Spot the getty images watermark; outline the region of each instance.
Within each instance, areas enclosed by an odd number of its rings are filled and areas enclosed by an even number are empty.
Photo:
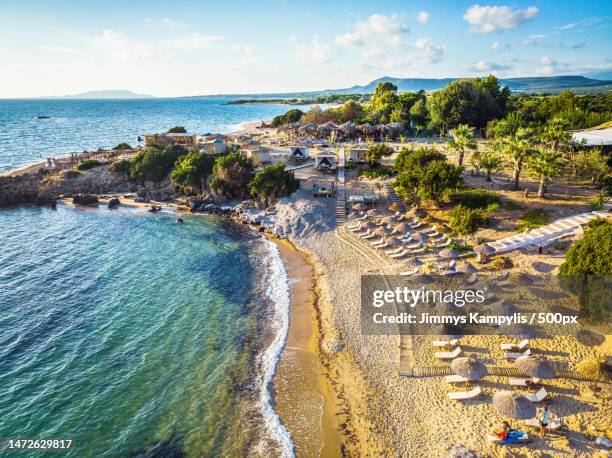
[[[361,298],[361,325],[363,334],[463,335],[476,334],[502,334],[525,338],[577,334],[584,326],[595,327],[606,333],[610,328],[610,278],[588,284],[572,282],[553,276],[534,276],[520,275],[501,280],[497,277],[486,276],[478,277],[414,276],[410,277],[398,276],[367,275],[362,277]]]

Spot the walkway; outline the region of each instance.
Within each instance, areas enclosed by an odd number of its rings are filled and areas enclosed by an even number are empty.
[[[345,150],[341,149],[339,154],[338,175],[337,197],[336,212],[336,223],[337,227],[343,226],[345,222],[346,218],[346,204],[345,181]]]
[[[539,244],[544,245],[556,239],[570,234],[575,231],[581,226],[596,218],[610,216],[609,210],[612,210],[612,201],[608,201],[603,207],[601,211],[595,211],[581,214],[566,218],[560,219],[549,225],[520,234],[504,238],[487,244],[495,249],[496,253],[502,253],[511,251],[531,245],[535,245]]]

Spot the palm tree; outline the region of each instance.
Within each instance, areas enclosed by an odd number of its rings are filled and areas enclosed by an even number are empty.
[[[539,179],[538,197],[543,198],[545,194],[547,182],[555,176],[560,174],[563,170],[565,163],[561,156],[561,154],[553,151],[540,150],[531,157],[528,164],[531,172],[535,174]]]
[[[491,173],[499,167],[503,163],[503,159],[499,155],[492,151],[487,151],[480,156],[478,160],[480,168],[486,169],[486,181],[491,181]]]
[[[503,137],[499,140],[499,146],[502,153],[513,165],[513,175],[514,189],[518,191],[519,187],[520,176],[524,162],[533,152],[534,139],[532,130],[527,128],[518,128],[514,135]]]
[[[541,138],[554,152],[558,152],[562,148],[568,145],[571,141],[572,136],[569,131],[570,123],[565,118],[556,117],[549,120],[542,131]]]
[[[462,124],[458,126],[450,131],[451,138],[447,143],[447,147],[459,153],[458,165],[462,166],[465,153],[467,149],[473,150],[477,147],[475,138],[474,137],[474,128]]]

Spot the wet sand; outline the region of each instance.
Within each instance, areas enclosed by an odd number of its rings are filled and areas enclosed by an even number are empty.
[[[333,457],[340,456],[340,436],[336,413],[336,407],[329,382],[322,370],[319,355],[319,327],[316,310],[316,278],[313,267],[306,255],[296,250],[291,243],[285,240],[274,240],[278,247],[289,276],[291,291],[290,325],[286,344],[280,359],[274,379],[275,397],[275,409],[284,425],[290,432],[295,445],[295,449],[297,457]]]

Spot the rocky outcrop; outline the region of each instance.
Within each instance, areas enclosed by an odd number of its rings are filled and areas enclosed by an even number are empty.
[[[88,194],[77,194],[72,199],[74,204],[81,205],[93,205],[98,203],[99,201],[97,196]]]
[[[121,203],[119,199],[117,198],[111,198],[108,203],[108,208],[110,209],[117,208]]]

